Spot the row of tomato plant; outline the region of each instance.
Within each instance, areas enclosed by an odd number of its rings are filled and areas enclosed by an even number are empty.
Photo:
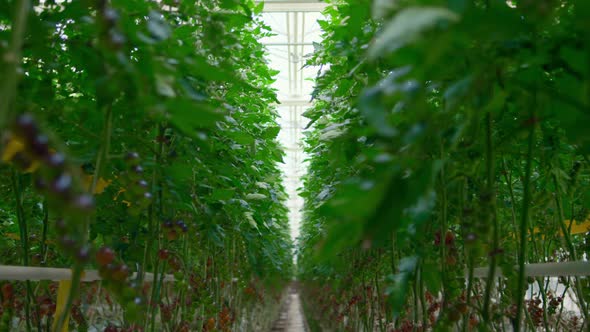
[[[284,192],[277,166],[284,155],[277,140],[276,95],[270,86],[276,73],[267,66],[259,39],[270,33],[258,17],[263,6],[240,0],[175,1],[93,0],[67,1],[12,0],[0,2],[0,155],[0,264],[72,268],[72,281],[65,304],[56,312],[57,283],[48,281],[1,282],[0,331],[61,331],[68,328],[80,331],[202,331],[259,330],[269,327],[282,289],[291,274],[292,262]],[[102,282],[80,283],[85,270],[98,269]],[[154,273],[152,280],[146,280],[144,272]]]
[[[320,23],[324,37],[307,64],[321,67],[316,82],[314,106],[304,114],[311,120],[305,143],[310,162],[302,193],[305,205],[298,263],[305,309],[312,328],[357,331],[526,331],[582,331],[588,328],[590,286],[588,277],[525,277],[526,264],[586,260],[590,247],[590,231],[572,232],[573,227],[587,220],[590,210],[590,137],[587,125],[590,119],[590,43],[586,35],[590,25],[590,6],[586,1],[424,0],[388,1],[333,0]],[[486,278],[474,278],[476,267],[490,267]]]

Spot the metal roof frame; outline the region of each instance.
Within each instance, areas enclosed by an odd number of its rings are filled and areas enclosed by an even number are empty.
[[[328,4],[322,2],[311,0],[289,1],[277,0],[273,1],[266,0],[268,1],[257,1],[256,3],[264,2],[264,12],[321,12],[326,8]]]
[[[313,105],[310,99],[306,78],[312,74],[308,71],[303,70],[305,55],[313,51],[312,36],[317,35],[319,28],[314,18],[327,7],[326,3],[310,0],[300,0],[280,1],[266,0],[264,4],[263,12],[268,19],[268,24],[279,37],[263,42],[274,59],[280,59],[280,84],[279,103],[275,105],[280,115],[279,123],[282,127],[278,137],[285,150],[284,164],[280,166],[285,187],[289,198],[286,204],[289,210],[289,218],[291,233],[294,240],[298,235],[302,215],[303,201],[297,194],[298,188],[302,186],[301,178],[306,172],[306,156],[300,143],[303,136],[303,128],[308,121],[301,115],[305,110]]]

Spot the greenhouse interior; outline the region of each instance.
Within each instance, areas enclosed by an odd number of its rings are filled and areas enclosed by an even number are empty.
[[[187,332],[192,331],[265,332],[590,331],[590,0],[1,0],[0,5],[0,332]]]

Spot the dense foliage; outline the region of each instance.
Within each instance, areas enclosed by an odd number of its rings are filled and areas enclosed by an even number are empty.
[[[329,6],[321,23],[324,37],[308,64],[322,66],[316,81],[315,106],[304,114],[312,121],[305,142],[310,164],[303,191],[305,206],[299,260],[306,309],[313,328],[356,331],[495,330],[554,330],[581,331],[588,328],[590,285],[585,277],[525,278],[524,264],[539,262],[564,262],[585,259],[590,243],[589,230],[571,231],[587,219],[590,207],[590,63],[590,4],[586,1],[373,0],[372,4],[359,0],[341,0]],[[474,267],[489,266],[488,278],[473,278]]]
[[[276,163],[281,161],[283,153],[276,139],[279,129],[275,121],[275,92],[269,87],[276,73],[264,62],[265,50],[258,40],[270,33],[257,17],[263,7],[251,1],[224,0],[190,1],[141,1],[129,0],[41,1],[17,0],[0,2],[0,128],[2,137],[0,175],[0,264],[58,267],[73,267],[74,276],[66,312],[71,312],[70,327],[77,330],[134,331],[260,330],[269,327],[282,286],[291,274],[292,260],[284,191]],[[56,284],[49,282],[2,283],[0,331],[27,330],[49,330],[49,326],[66,324],[65,315],[55,315]],[[83,270],[99,269],[104,282],[78,285]],[[174,274],[175,283],[164,282],[165,274]],[[144,280],[142,272],[154,272],[153,280]]]

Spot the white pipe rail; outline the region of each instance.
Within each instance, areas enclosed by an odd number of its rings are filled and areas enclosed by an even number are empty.
[[[578,261],[574,262],[563,262],[541,263],[525,264],[525,276],[530,277],[542,277],[540,276],[549,277],[572,276],[590,276],[590,262],[586,261]],[[476,278],[487,278],[489,269],[489,267],[474,268],[473,275]],[[496,269],[495,277],[502,277],[502,271],[498,266]],[[469,276],[469,270],[465,270],[465,276]],[[518,267],[514,267],[515,270],[518,270]]]
[[[0,266],[0,280],[4,280],[25,281],[25,280],[34,281],[48,280],[52,281],[71,280],[72,276],[72,269],[62,268],[34,267],[12,266]],[[87,282],[97,281],[102,279],[97,270],[86,270],[80,281]],[[153,273],[145,273],[144,280],[146,282],[152,282],[154,278]],[[174,275],[165,275],[163,281],[166,282],[174,282]],[[137,277],[137,273],[132,273],[129,277],[133,279]]]
[[[62,268],[36,267],[10,266],[0,265],[0,280],[6,280],[23,281],[27,280],[32,281],[49,280],[53,281],[70,280],[72,276],[72,269]],[[590,276],[590,261],[577,261],[575,262],[560,262],[527,264],[525,267],[525,276],[530,277],[539,277],[543,276],[548,277],[571,276]],[[81,280],[85,282],[97,281],[102,279],[97,270],[86,270]],[[474,278],[487,278],[489,267],[480,267],[474,269],[473,274]],[[152,282],[154,278],[153,273],[145,273],[144,282]],[[166,274],[163,280],[166,282],[175,282],[174,275]],[[497,267],[495,277],[503,277],[501,269]],[[131,273],[130,278],[137,278],[137,273]],[[466,268],[464,276],[468,276],[469,272]],[[513,269],[518,269],[518,266]]]

